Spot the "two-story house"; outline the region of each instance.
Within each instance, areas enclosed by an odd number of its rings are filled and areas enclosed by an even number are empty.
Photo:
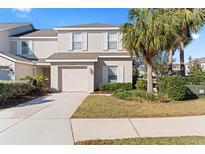
[[[27,75],[43,75],[49,78],[51,88],[56,91],[86,91],[93,92],[94,90],[99,88],[100,83],[115,82],[132,82],[132,61],[127,52],[123,50],[122,39],[122,35],[120,32],[120,27],[118,26],[106,24],[89,24],[59,27],[48,30],[36,30],[30,23],[18,23],[23,30],[25,25],[29,26],[25,30],[14,33],[9,33],[5,36],[1,36],[1,32],[5,31],[1,27],[0,23],[0,41],[6,38],[6,43],[0,43],[0,79],[9,80],[17,80]],[[11,31],[13,28],[9,29],[9,25],[7,22],[7,31]]]

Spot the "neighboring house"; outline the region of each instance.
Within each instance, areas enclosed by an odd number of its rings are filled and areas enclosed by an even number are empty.
[[[189,64],[190,62],[191,64],[194,60],[198,60],[200,62],[204,72],[205,70],[205,57],[200,57],[202,58],[192,59],[190,57],[190,59],[189,63],[186,64],[186,74],[189,74],[189,67],[188,69]]]
[[[86,91],[93,92],[94,90],[99,88],[100,83],[105,82],[132,82],[132,61],[129,55],[123,50],[122,41],[122,35],[120,32],[120,28],[121,27],[107,24],[88,24],[71,26],[59,27],[48,30],[37,30],[29,23],[9,23],[5,24],[0,23],[0,38],[6,41],[0,44],[0,80],[17,80],[27,75],[43,75],[49,78],[51,88],[56,91]],[[14,29],[20,29],[20,31],[10,32]],[[1,36],[1,33],[7,33],[5,34]],[[11,27],[10,25],[16,25]]]

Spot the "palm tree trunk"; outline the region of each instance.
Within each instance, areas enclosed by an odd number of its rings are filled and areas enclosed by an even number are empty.
[[[153,83],[152,70],[152,65],[148,63],[147,66],[147,92],[152,93],[153,93]]]
[[[172,75],[172,71],[173,59],[173,50],[171,47],[168,52],[168,75]]]
[[[185,69],[184,56],[184,43],[182,42],[180,42],[180,70],[181,76],[185,76]]]

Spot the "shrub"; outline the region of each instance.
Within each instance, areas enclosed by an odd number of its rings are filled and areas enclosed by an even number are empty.
[[[2,101],[10,98],[15,97],[19,95],[31,92],[34,88],[34,87],[30,82],[26,81],[0,81],[0,101]]]
[[[104,83],[100,84],[100,91],[105,92],[112,92],[118,89],[126,90],[129,91],[127,90],[132,90],[132,84],[130,83]]]
[[[167,96],[173,100],[179,101],[181,100],[185,100],[188,93],[189,93],[189,89],[186,85],[187,81],[180,77],[166,76],[167,77],[162,77],[158,78],[157,87],[159,91],[159,93],[167,94]]]
[[[150,101],[154,101],[156,98],[156,96],[154,94],[148,93],[144,91],[138,91],[136,90],[128,91],[120,89],[117,90],[116,89],[113,93],[113,97],[114,96],[120,99],[127,100],[131,100],[140,99],[138,98]]]
[[[42,75],[38,76],[31,77],[33,76],[27,76],[21,79],[22,80],[27,80],[35,87],[34,91],[41,91],[43,86],[43,83],[48,80],[47,78]]]
[[[205,85],[205,75],[197,75],[193,76],[190,76],[182,78],[185,80],[187,86],[188,85]]]
[[[138,79],[136,82],[135,86],[137,90],[146,90],[147,84],[146,86],[146,81],[143,79]]]

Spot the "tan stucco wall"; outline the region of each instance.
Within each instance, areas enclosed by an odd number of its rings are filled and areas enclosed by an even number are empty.
[[[34,69],[33,65],[24,64],[20,63],[16,63],[15,68],[15,80],[18,80],[28,75],[30,76],[34,76]]]
[[[132,83],[132,62],[130,59],[112,58],[99,58],[98,62],[96,63],[52,63],[51,66],[51,88],[57,91],[60,91],[61,89],[61,74],[60,76],[61,71],[61,67],[68,66],[87,66],[88,73],[89,77],[88,80],[89,90],[91,93],[94,89],[98,89],[100,84],[100,83],[104,82],[102,80],[102,72],[103,66],[115,66],[124,67],[124,82],[128,82]],[[75,82],[74,80],[73,82]]]
[[[57,52],[57,39],[32,39],[33,43],[33,47],[32,52],[33,50],[33,56],[34,54],[33,58],[47,58],[54,53]],[[11,51],[13,54],[17,54],[17,43],[16,39],[10,42],[11,47]]]
[[[20,27],[7,30],[3,31],[0,31],[0,51],[3,52],[11,52],[10,41],[10,40],[9,36],[21,33],[27,31],[31,30],[34,28],[30,25],[25,25],[27,26],[22,26]]]
[[[54,53],[57,52],[57,39],[55,40],[33,40],[33,47],[34,55],[38,58],[47,58]]]
[[[59,51],[63,52],[68,51],[68,32],[74,33],[75,32],[87,32],[88,39],[87,37],[88,43],[88,47],[87,51],[89,51],[102,52],[103,50],[103,34],[101,33],[106,32],[119,32],[117,31],[107,31],[109,30],[103,31],[91,31],[85,30],[87,31],[83,31],[77,30],[79,31],[58,31],[58,51]],[[84,52],[86,52],[85,50]]]
[[[50,85],[51,83],[51,89],[54,91],[61,91],[62,87],[61,82],[62,78],[61,80],[61,69],[67,67],[67,68],[71,67],[80,66],[85,66],[87,67],[88,75],[88,90],[89,92],[93,92],[94,90],[94,63],[52,63],[51,66],[51,70],[50,74],[51,80]],[[74,80],[73,82],[75,82]]]
[[[124,68],[124,82],[128,82],[132,83],[132,61],[130,59],[118,58],[99,58],[97,63],[95,63],[95,89],[98,89],[100,84],[101,83],[103,82],[102,77],[102,72],[103,66],[123,66]]]
[[[9,68],[11,68],[13,72],[13,73],[10,74],[12,75],[11,78],[13,80],[15,80],[15,63],[7,59],[3,58],[0,56],[0,66],[9,66]]]

